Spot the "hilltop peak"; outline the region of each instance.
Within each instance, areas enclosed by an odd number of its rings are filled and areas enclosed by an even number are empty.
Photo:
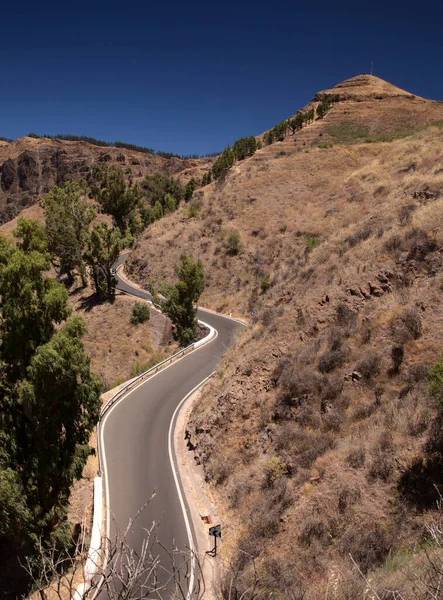
[[[389,97],[406,97],[413,99],[418,97],[376,76],[368,74],[360,74],[336,84],[333,88],[321,91],[314,98],[314,100],[319,100],[326,95],[333,94],[339,94],[343,100],[352,99],[383,99]]]

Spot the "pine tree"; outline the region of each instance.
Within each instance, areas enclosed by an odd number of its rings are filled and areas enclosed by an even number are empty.
[[[116,165],[107,165],[101,164],[96,167],[94,171],[95,184],[91,186],[91,195],[101,206],[103,211],[113,217],[114,223],[124,236],[128,223],[129,216],[139,203],[141,195],[141,191],[139,185],[133,185],[131,173],[127,171],[128,179],[126,180],[120,167]]]
[[[175,335],[180,344],[185,347],[195,341],[197,329],[197,309],[195,305],[204,289],[204,276],[203,265],[200,260],[196,261],[189,255],[183,255],[180,263],[176,264],[174,269],[179,281],[174,285],[169,286],[166,291],[167,299],[163,304],[163,309],[169,317],[175,326]]]
[[[85,253],[85,258],[90,267],[91,273],[93,279],[96,292],[101,299],[113,299],[115,294],[116,278],[111,274],[111,269],[118,257],[122,246],[121,232],[118,228],[109,227],[106,223],[101,223],[94,226],[89,238],[87,250]]]
[[[54,267],[59,270],[60,274],[67,274],[69,284],[73,282],[75,270],[79,271],[84,285],[86,284],[83,254],[88,235],[89,227],[95,215],[95,211],[84,199],[85,190],[78,182],[66,182],[63,188],[56,186],[45,196],[41,202],[45,215],[47,245]],[[22,228],[17,235],[21,236],[24,232]]]

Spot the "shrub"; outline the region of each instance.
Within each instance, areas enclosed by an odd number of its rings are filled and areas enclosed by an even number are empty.
[[[357,313],[350,309],[347,305],[343,303],[339,303],[336,310],[336,319],[338,324],[345,327],[349,328],[353,328],[356,326],[358,317]]]
[[[385,242],[384,247],[387,252],[396,256],[400,250],[402,245],[402,240],[400,236],[399,235],[395,235],[393,236],[392,236]]]
[[[339,367],[343,365],[345,359],[345,355],[343,350],[339,349],[330,349],[323,353],[320,357],[318,363],[318,370],[322,373],[328,373]]]
[[[240,251],[241,247],[241,242],[240,235],[238,231],[235,231],[230,233],[227,240],[227,253],[232,256],[238,255]]]
[[[274,456],[269,459],[265,465],[265,483],[266,487],[270,486],[278,479],[286,475],[287,473],[287,469],[281,458],[277,456]]]
[[[143,323],[150,319],[150,310],[148,304],[140,302],[135,302],[132,309],[131,319],[130,320],[131,324],[136,325]]]
[[[305,248],[306,252],[310,252],[316,248],[320,243],[320,241],[318,237],[313,235],[306,237],[306,244]]]
[[[193,198],[195,199],[192,199],[188,206],[187,211],[189,219],[190,218],[198,218],[201,207],[201,199],[197,198]]]
[[[279,379],[279,389],[277,399],[281,402],[289,406],[299,406],[305,400],[315,392],[318,392],[321,387],[321,377],[317,374],[308,369],[298,372],[294,370],[294,366],[290,364],[283,370]]]
[[[263,294],[269,289],[270,285],[270,273],[268,272],[264,274],[261,281],[261,291]]]
[[[380,479],[387,482],[394,468],[394,458],[390,454],[379,449],[374,453],[372,458],[372,462],[369,469],[369,476],[373,479]]]
[[[368,239],[371,235],[373,226],[368,223],[362,229],[358,231],[354,234],[345,239],[345,244],[351,248],[355,246],[359,243]]]
[[[393,365],[392,368],[392,373],[396,374],[397,373],[399,372],[401,364],[402,364],[404,357],[404,349],[402,345],[396,345],[392,347],[391,352],[391,357]]]
[[[380,366],[381,358],[379,354],[375,352],[371,351],[356,364],[356,370],[361,373],[362,377],[367,381],[371,381],[373,377],[377,376],[380,371]]]
[[[410,225],[412,218],[412,216],[413,212],[417,209],[416,205],[405,205],[407,206],[402,206],[399,211],[398,216],[400,225],[405,226]]]
[[[443,407],[443,355],[437,362],[429,371],[429,389],[432,396],[436,401],[440,409]]]
[[[426,232],[418,228],[412,228],[405,234],[405,245],[408,250],[407,260],[425,261],[427,254],[436,250],[437,246],[434,240],[431,240]]]
[[[360,446],[355,448],[350,449],[346,457],[346,461],[348,465],[355,469],[363,467],[365,462],[366,453],[364,447]]]
[[[375,519],[369,519],[364,523],[360,518],[355,524],[351,524],[341,540],[340,547],[341,554],[346,557],[350,555],[356,561],[363,573],[367,573],[368,571],[381,565],[391,549],[393,538],[391,533],[385,524],[381,523]]]
[[[299,536],[299,541],[302,546],[309,547],[315,540],[319,542],[321,546],[325,546],[329,545],[331,541],[327,526],[321,518],[310,517],[307,521],[303,528],[301,533]]]
[[[415,309],[407,309],[400,314],[391,324],[391,328],[394,339],[399,344],[404,344],[412,340],[415,340],[421,337],[422,333],[422,324],[419,312]]]

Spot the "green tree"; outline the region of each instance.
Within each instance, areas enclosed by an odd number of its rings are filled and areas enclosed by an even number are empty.
[[[197,181],[193,178],[191,178],[185,187],[184,198],[185,202],[189,202],[191,199],[195,190],[197,187]]]
[[[175,211],[176,209],[176,202],[172,195],[168,193],[167,193],[164,200],[164,213],[171,213]]]
[[[78,182],[67,182],[63,188],[56,186],[42,199],[41,204],[45,211],[46,232],[48,247],[54,266],[59,270],[60,274],[67,274],[69,284],[73,283],[75,269],[79,271],[84,285],[86,284],[83,254],[88,235],[89,227],[95,215],[94,209],[86,203],[83,197],[85,193],[84,189]]]
[[[215,161],[212,167],[212,174],[215,179],[223,179],[226,175],[229,169],[233,166],[235,157],[232,149],[228,145],[224,150],[220,157]]]
[[[144,180],[142,186],[143,190],[143,194],[150,207],[154,208],[157,203],[159,203],[164,211],[165,199],[168,194],[174,198],[176,207],[178,207],[179,203],[185,198],[185,189],[178,180],[172,178],[167,175],[158,173],[153,175],[147,175]]]
[[[36,251],[26,252],[20,250],[12,251],[10,248],[8,261],[0,267],[0,310],[2,319],[0,325],[0,355],[4,361],[4,369],[12,381],[24,377],[32,355],[40,345],[47,342],[54,333],[54,323],[60,323],[69,316],[70,310],[67,304],[68,296],[67,289],[51,278],[43,277],[43,273],[50,269],[49,257]],[[3,249],[4,257],[9,253],[5,244]]]
[[[146,321],[150,319],[150,309],[148,304],[144,302],[135,302],[132,308],[131,318],[130,320],[131,324],[136,325],[140,323],[144,323]]]
[[[24,251],[27,252],[35,250],[41,253],[45,253],[47,250],[47,241],[45,228],[36,221],[24,218],[25,217],[18,217],[17,226],[13,233],[14,237],[18,240],[18,247]]]
[[[89,237],[85,258],[90,267],[91,273],[96,291],[98,295],[101,299],[112,299],[115,294],[116,278],[111,274],[111,269],[118,257],[122,246],[122,240],[119,228],[110,227],[105,223],[101,223],[94,226]]]
[[[168,286],[166,290],[167,300],[163,302],[162,307],[164,311],[169,317],[175,326],[175,337],[183,347],[187,346],[196,340],[197,328],[197,309],[195,305],[204,289],[204,274],[203,265],[200,260],[196,261],[189,255],[184,254],[181,259],[181,262],[175,265],[175,272],[179,280],[176,284]]]
[[[21,446],[20,459],[24,474],[29,505],[35,507],[36,516],[43,519],[59,506],[66,506],[72,481],[81,477],[82,470],[90,451],[88,440],[99,417],[101,385],[100,379],[90,373],[90,359],[84,353],[82,338],[86,330],[82,318],[75,316],[53,335],[49,342],[39,347],[32,358],[27,371],[27,379],[20,383],[18,390],[19,400],[23,410],[23,426],[25,443]]]
[[[207,184],[211,183],[212,177],[211,171],[208,171],[203,175],[202,180],[202,186],[209,185]]]
[[[73,478],[79,476],[89,452],[87,443],[98,416],[101,386],[99,380],[91,374],[89,360],[84,353],[81,338],[84,332],[84,325],[78,316],[56,330],[57,326],[69,316],[68,297],[65,287],[46,275],[50,265],[49,256],[32,249],[15,248],[0,236],[0,362],[3,368],[0,389],[0,535],[11,541],[37,541],[42,534],[45,540],[63,518]],[[24,234],[21,243],[34,238]]]
[[[124,236],[131,215],[139,203],[141,196],[141,191],[139,185],[133,185],[132,177],[130,171],[126,180],[122,170],[119,166],[100,164],[95,169],[93,175],[96,182],[91,188],[91,195],[101,206],[103,211],[113,217],[114,223]]]
[[[151,213],[152,217],[152,221],[158,220],[162,218],[164,214],[164,212],[162,204],[158,201],[157,201],[154,206]]]

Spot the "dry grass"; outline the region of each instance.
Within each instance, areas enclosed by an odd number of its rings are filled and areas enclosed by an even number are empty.
[[[138,242],[129,262],[129,273],[141,283],[173,280],[173,266],[184,249],[203,259],[208,280],[201,304],[246,316],[255,311],[253,322],[219,366],[218,375],[196,406],[189,427],[208,478],[225,510],[228,544],[256,556],[265,598],[271,588],[283,597],[313,599],[330,597],[334,587],[337,598],[363,599],[366,585],[349,556],[363,573],[376,578],[379,591],[401,572],[388,564],[391,557],[414,552],[422,539],[426,515],[417,512],[400,484],[413,465],[419,465],[437,415],[426,388],[426,366],[433,363],[443,347],[443,311],[441,301],[443,285],[443,171],[438,168],[443,156],[443,131],[427,124],[442,117],[443,106],[379,85],[339,91],[348,93],[347,100],[334,106],[322,124],[317,121],[301,135],[259,150],[251,159],[238,163],[223,183],[214,183],[200,191],[200,215],[191,220],[183,210],[151,226]],[[370,136],[384,136],[395,141],[314,148],[320,128],[341,123],[344,109],[357,128],[366,127]],[[239,233],[241,245],[237,255],[226,254],[226,241],[233,230]],[[239,594],[252,578],[252,564],[244,561]],[[411,119],[420,131],[401,138]],[[263,293],[261,283],[268,272],[272,283]],[[414,485],[429,486],[429,481],[413,479]],[[310,152],[299,151],[304,138]],[[405,583],[405,597],[414,597]]]
[[[151,310],[151,319],[142,324],[132,325],[130,321],[133,307],[135,300],[123,295],[117,294],[113,303],[97,303],[95,297],[89,288],[83,290],[78,288],[70,293],[71,303],[75,312],[81,315],[85,322],[87,330],[84,340],[85,351],[91,356],[91,366],[93,371],[102,377],[105,389],[109,389],[128,379],[134,375],[134,371],[141,365],[149,366],[151,362],[157,362],[175,351],[177,345],[172,341],[170,321],[156,310]]]

